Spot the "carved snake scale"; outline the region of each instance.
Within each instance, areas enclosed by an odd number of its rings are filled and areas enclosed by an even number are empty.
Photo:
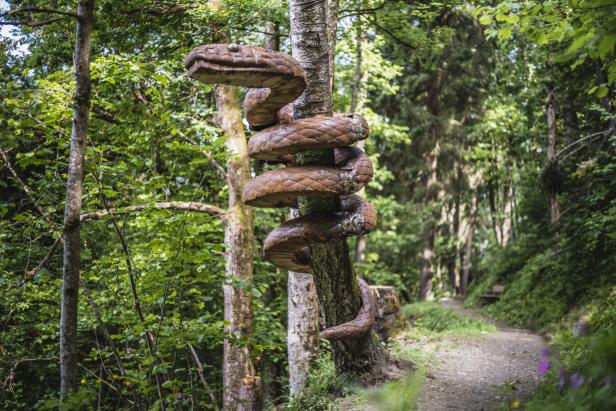
[[[288,163],[287,167],[268,171],[250,181],[244,188],[242,199],[245,204],[258,207],[297,207],[297,198],[301,196],[341,196],[340,212],[308,214],[288,221],[272,231],[265,240],[264,250],[265,258],[280,268],[307,273],[311,273],[308,245],[322,243],[335,238],[366,234],[376,227],[376,212],[368,202],[353,194],[361,189],[372,178],[373,170],[371,161],[363,151],[350,145],[368,137],[368,125],[362,117],[356,114],[316,117],[293,121],[291,102],[300,96],[306,87],[305,74],[299,62],[289,55],[258,47],[232,44],[213,44],[197,47],[188,54],[185,64],[191,78],[206,83],[250,87],[244,101],[244,107],[248,123],[253,130],[258,131],[248,142],[249,155],[254,159]],[[322,337],[332,340],[349,339],[365,333],[373,326],[375,304],[367,283],[360,279],[362,306],[355,320],[328,328],[321,333]],[[294,155],[304,150],[334,149],[335,161],[334,166],[312,165],[294,165]]]

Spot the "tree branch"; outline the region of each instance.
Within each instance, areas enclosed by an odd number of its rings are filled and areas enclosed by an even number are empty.
[[[74,18],[79,20],[79,15],[75,13],[60,10],[43,8],[31,7],[27,7],[23,8],[17,9],[0,14],[0,18],[12,16],[17,14],[26,13],[36,13],[53,14],[57,14]]]
[[[217,162],[211,154],[204,150],[201,150],[201,152],[210,162],[217,170],[226,181],[227,179],[227,173],[225,169],[221,164]],[[179,134],[188,142],[196,146],[199,146],[199,143],[190,137],[182,133]]]
[[[224,221],[224,217],[226,210],[216,206],[204,203],[188,202],[161,202],[157,203],[144,205],[134,205],[125,207],[108,209],[82,214],[79,221],[84,222],[94,220],[109,216],[115,216],[132,212],[136,212],[145,210],[156,209],[182,210],[195,212],[206,213],[218,216]]]
[[[55,22],[61,21],[65,19],[65,17],[60,17],[58,18],[53,18],[37,22],[16,22],[4,21],[0,21],[0,25],[26,26],[29,27],[33,28],[40,27],[46,25],[51,24]]]
[[[194,360],[197,367],[197,371],[201,381],[204,387],[208,393],[212,401],[212,405],[217,403],[216,398],[214,394],[206,380],[204,376],[202,364],[198,356],[196,351],[192,345],[192,344],[188,343],[188,346],[192,354]]]
[[[41,216],[45,215],[43,211],[38,204],[38,203],[33,196],[29,188],[18,175],[12,166],[6,152],[0,149],[0,155],[6,167],[10,172],[19,185],[22,190],[30,200],[32,202],[34,207]]]
[[[26,273],[25,276],[27,278],[32,278],[41,271],[54,254],[59,244],[63,242],[63,237],[58,237],[54,242],[48,252],[45,256],[36,267]]]

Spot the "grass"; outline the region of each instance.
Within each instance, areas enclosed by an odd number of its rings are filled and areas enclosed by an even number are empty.
[[[451,309],[444,307],[439,302],[423,302],[411,304],[404,306],[402,310],[404,315],[408,317],[412,325],[411,332],[421,335],[431,337],[451,336],[464,337],[471,337],[493,332],[496,330],[495,326],[484,321],[470,318],[459,314]]]
[[[365,389],[358,393],[358,403],[367,404],[378,410],[387,411],[409,411],[414,410],[425,379],[425,371],[420,368],[402,379],[386,383],[379,387],[375,388]]]

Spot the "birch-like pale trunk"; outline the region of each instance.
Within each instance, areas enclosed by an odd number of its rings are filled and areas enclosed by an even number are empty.
[[[317,294],[312,274],[288,271],[287,293],[288,303],[287,348],[289,375],[289,392],[291,396],[297,395],[305,389],[310,367],[318,351],[319,341],[319,308]],[[272,22],[267,22],[265,28],[266,33],[263,47],[274,50],[279,51],[278,33],[276,27]],[[289,218],[295,218],[299,216],[299,210],[292,209],[289,214]]]
[[[63,230],[64,242],[63,265],[63,277],[60,328],[60,393],[61,401],[65,401],[69,395],[78,389],[78,351],[77,342],[78,298],[81,249],[80,224],[86,148],[91,96],[90,62],[91,48],[91,38],[94,20],[93,16],[94,0],[80,0],[77,10],[78,13],[74,54],[74,64],[76,80],[74,99],[70,154]]]
[[[327,19],[328,1],[318,1],[290,0],[291,36],[293,55],[305,69],[307,86],[302,96],[294,102],[294,114],[296,119],[306,118],[321,114],[332,115],[330,64],[322,64],[330,55]],[[312,268],[320,305],[326,326],[337,325],[353,319],[361,308],[361,301],[358,283],[353,270],[346,240],[338,239],[327,243],[310,246]],[[372,332],[362,337],[348,341],[332,343],[332,351],[337,370],[352,372],[359,374],[380,367],[384,360],[384,353],[381,346],[373,337]],[[299,198],[300,212],[304,214],[315,212],[335,212],[339,207],[339,199],[335,197]],[[333,150],[325,150],[316,152],[304,153],[296,157],[299,163],[333,164]]]
[[[319,340],[319,310],[317,294],[312,274],[288,271],[288,333],[287,338],[289,377],[289,389],[291,397],[300,393],[305,389],[311,365],[318,350]]]

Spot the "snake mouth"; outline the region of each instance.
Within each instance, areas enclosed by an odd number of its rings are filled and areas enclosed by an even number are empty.
[[[269,88],[279,86],[284,80],[288,80],[288,74],[281,74],[276,64],[272,59],[272,51],[260,47],[231,44],[211,44],[195,48],[189,53],[184,62],[185,67],[188,71],[190,77],[202,82],[210,84],[223,84],[253,88]],[[303,75],[303,71],[300,67],[298,74]]]

